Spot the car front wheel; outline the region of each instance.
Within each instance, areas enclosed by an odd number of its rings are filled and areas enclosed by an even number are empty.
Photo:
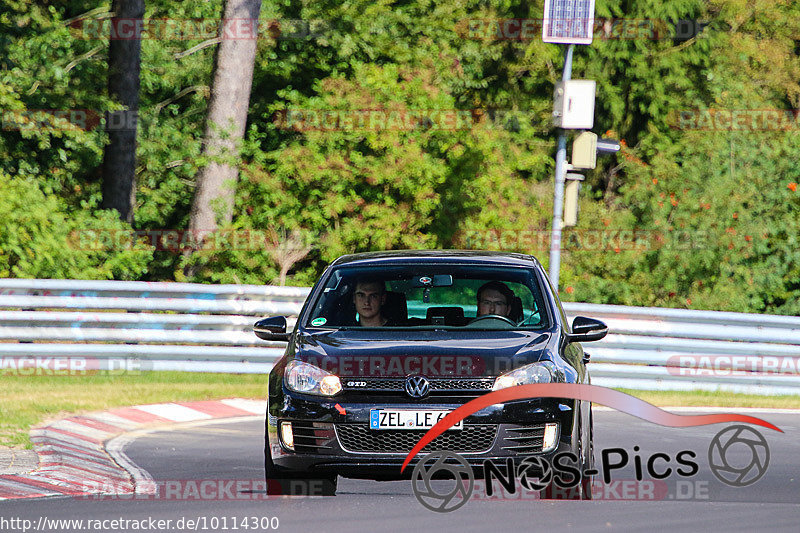
[[[265,447],[265,468],[266,490],[268,495],[315,496],[335,496],[337,487],[338,476],[334,475],[322,476],[309,474],[301,472],[290,472],[279,469],[273,464],[268,438]]]
[[[541,499],[578,500],[592,500],[592,488],[595,477],[594,475],[585,475],[581,474],[581,478],[579,482],[576,486],[568,488],[561,487],[554,481],[550,483],[547,487],[540,492]],[[577,455],[579,461],[578,468],[581,473],[594,469],[593,426],[593,421],[591,415],[589,419],[588,442],[583,439],[579,440],[579,447]]]

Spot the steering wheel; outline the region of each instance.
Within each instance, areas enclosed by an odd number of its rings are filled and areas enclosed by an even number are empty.
[[[504,316],[495,314],[487,314],[489,315],[484,315],[474,318],[467,324],[471,325],[476,323],[482,320],[487,320],[492,319],[499,320],[503,321],[512,326],[518,326],[515,322],[508,318]]]

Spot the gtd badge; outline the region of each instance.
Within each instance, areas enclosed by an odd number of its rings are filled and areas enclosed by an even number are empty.
[[[357,388],[360,387],[366,387],[367,384],[366,381],[349,381],[345,383],[347,387]]]

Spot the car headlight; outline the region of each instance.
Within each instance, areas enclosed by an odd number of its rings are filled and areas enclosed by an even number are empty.
[[[284,382],[288,389],[297,392],[327,396],[334,396],[342,390],[342,386],[339,377],[311,364],[296,360],[292,360],[287,364],[284,374]]]
[[[514,386],[541,383],[549,383],[557,380],[555,366],[551,361],[541,361],[526,365],[500,376],[496,379],[492,390],[495,391]]]

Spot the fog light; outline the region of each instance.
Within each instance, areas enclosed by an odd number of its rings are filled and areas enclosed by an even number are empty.
[[[291,422],[283,421],[280,425],[280,431],[281,439],[284,445],[291,450],[294,450],[293,432],[292,429]]]
[[[545,425],[543,441],[543,447],[542,451],[547,452],[551,451],[556,448],[557,444],[558,424],[554,423],[549,423]]]

